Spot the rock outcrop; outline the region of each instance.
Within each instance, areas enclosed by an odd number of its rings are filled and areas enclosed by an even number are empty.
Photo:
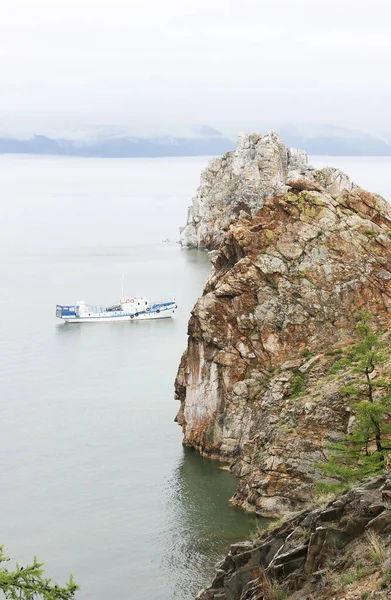
[[[305,511],[251,541],[232,545],[229,554],[218,566],[212,584],[198,594],[197,600],[277,600],[281,598],[292,600],[356,600],[368,598],[379,599],[391,598],[391,563],[390,559],[391,541],[391,508],[389,503],[391,495],[391,474],[368,480],[326,505],[311,511]]]
[[[344,173],[337,169],[327,168],[319,171],[308,165],[308,156],[304,150],[286,148],[276,133],[272,131],[265,135],[240,133],[238,137],[236,150],[227,153],[222,157],[212,159],[201,175],[201,181],[197,194],[188,210],[187,223],[181,231],[180,239],[182,246],[190,248],[203,248],[209,250],[217,250],[225,232],[241,211],[254,215],[263,205],[265,200],[290,189],[319,191],[324,189],[333,194],[344,189],[352,191],[355,186]]]
[[[209,249],[216,249],[221,241],[224,232],[232,218],[236,218],[242,209],[252,215],[262,207],[265,200],[285,190],[287,180],[300,178],[300,172],[307,169],[308,157],[304,150],[287,149],[276,134],[272,131],[263,136],[256,134],[249,135],[244,133],[239,134],[236,150],[227,153],[222,157],[213,159],[201,175],[201,183],[191,207],[189,207],[186,226],[181,233],[181,244],[186,247],[195,247]]]
[[[255,215],[243,211],[229,227],[213,260],[214,265],[203,294],[194,307],[189,323],[187,349],[182,358],[176,381],[176,396],[182,403],[176,419],[183,428],[184,443],[207,456],[229,461],[233,473],[241,479],[233,503],[266,516],[274,516],[307,506],[316,474],[316,464],[324,459],[324,447],[346,432],[351,419],[348,401],[340,395],[343,375],[329,376],[329,369],[335,352],[356,340],[355,316],[361,307],[374,315],[375,326],[389,326],[391,318],[391,210],[385,200],[356,186],[340,171],[329,168],[318,170],[302,166],[301,153],[290,151],[290,164],[295,167],[281,184],[288,162],[287,155],[273,133],[263,138],[251,136],[243,140],[247,154],[242,154],[241,170],[247,171],[245,156],[258,156],[249,160],[248,169],[250,173],[261,160],[255,148],[268,149],[273,157],[267,200],[262,194],[266,183],[258,187],[259,175],[241,179],[240,197],[246,197],[252,212],[264,203]],[[221,159],[212,179],[215,187],[224,161],[234,165],[239,159],[237,153]],[[202,240],[218,240],[216,235],[202,233]],[[203,219],[197,231],[198,236],[207,221]]]

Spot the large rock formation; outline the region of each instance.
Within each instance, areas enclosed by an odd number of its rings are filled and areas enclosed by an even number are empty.
[[[214,266],[202,296],[195,305],[189,323],[188,347],[182,358],[176,382],[176,396],[182,402],[177,418],[183,429],[185,444],[199,450],[203,455],[230,461],[233,473],[241,479],[233,503],[267,516],[275,516],[290,510],[304,507],[309,500],[316,471],[315,464],[324,459],[324,446],[348,430],[350,418],[348,401],[340,395],[342,375],[328,375],[333,352],[355,341],[355,316],[360,307],[373,314],[376,326],[389,326],[391,317],[391,210],[386,201],[353,185],[347,176],[336,170],[306,168],[291,174],[286,184],[290,189],[267,200],[255,216],[243,212],[229,228],[214,259]]]
[[[191,206],[188,211],[187,223],[181,234],[182,246],[215,249],[221,241],[224,229],[228,226],[231,218],[237,216],[241,209],[253,214],[261,208],[265,200],[286,189],[286,183],[289,178],[297,176],[300,169],[305,169],[309,158],[303,150],[287,149],[275,133],[271,132],[263,136],[256,134],[248,135],[243,133],[238,136],[236,151],[226,153],[223,157],[213,159],[201,175],[201,184]]]
[[[370,598],[379,600],[391,597],[391,563],[390,559],[391,541],[391,512],[390,508],[391,488],[391,474],[366,481],[325,506],[297,515],[251,542],[246,542],[233,545],[225,559],[219,564],[212,584],[197,595],[197,600],[277,600],[281,598],[292,600],[356,600]]]

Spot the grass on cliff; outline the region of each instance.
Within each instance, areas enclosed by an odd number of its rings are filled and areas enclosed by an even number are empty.
[[[384,542],[376,532],[371,530],[367,532],[366,536],[368,543],[368,557],[372,560],[374,564],[380,564],[386,559],[387,555],[387,551]]]
[[[389,562],[387,556],[390,550],[388,537],[383,538],[375,532],[367,533],[352,541],[347,545],[328,553],[327,557],[320,567],[323,574],[321,583],[317,590],[318,594],[314,596],[320,600],[325,600],[331,597],[341,597],[363,599],[368,598],[376,592],[381,593],[381,589],[389,588],[391,580],[391,567],[390,576],[388,580]],[[381,596],[375,595],[376,599]]]
[[[259,577],[259,580],[261,584],[261,587],[264,600],[285,600],[289,598],[289,594],[276,580],[269,578],[268,574],[264,571],[262,571]]]

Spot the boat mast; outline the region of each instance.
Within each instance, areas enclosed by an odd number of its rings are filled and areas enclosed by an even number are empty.
[[[122,276],[121,285],[121,301],[124,300],[124,288],[125,276],[123,272]]]

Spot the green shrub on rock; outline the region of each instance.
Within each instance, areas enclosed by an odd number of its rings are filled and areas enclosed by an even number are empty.
[[[294,398],[304,394],[305,390],[305,384],[303,375],[299,372],[294,378],[292,384],[290,396],[292,398]]]

